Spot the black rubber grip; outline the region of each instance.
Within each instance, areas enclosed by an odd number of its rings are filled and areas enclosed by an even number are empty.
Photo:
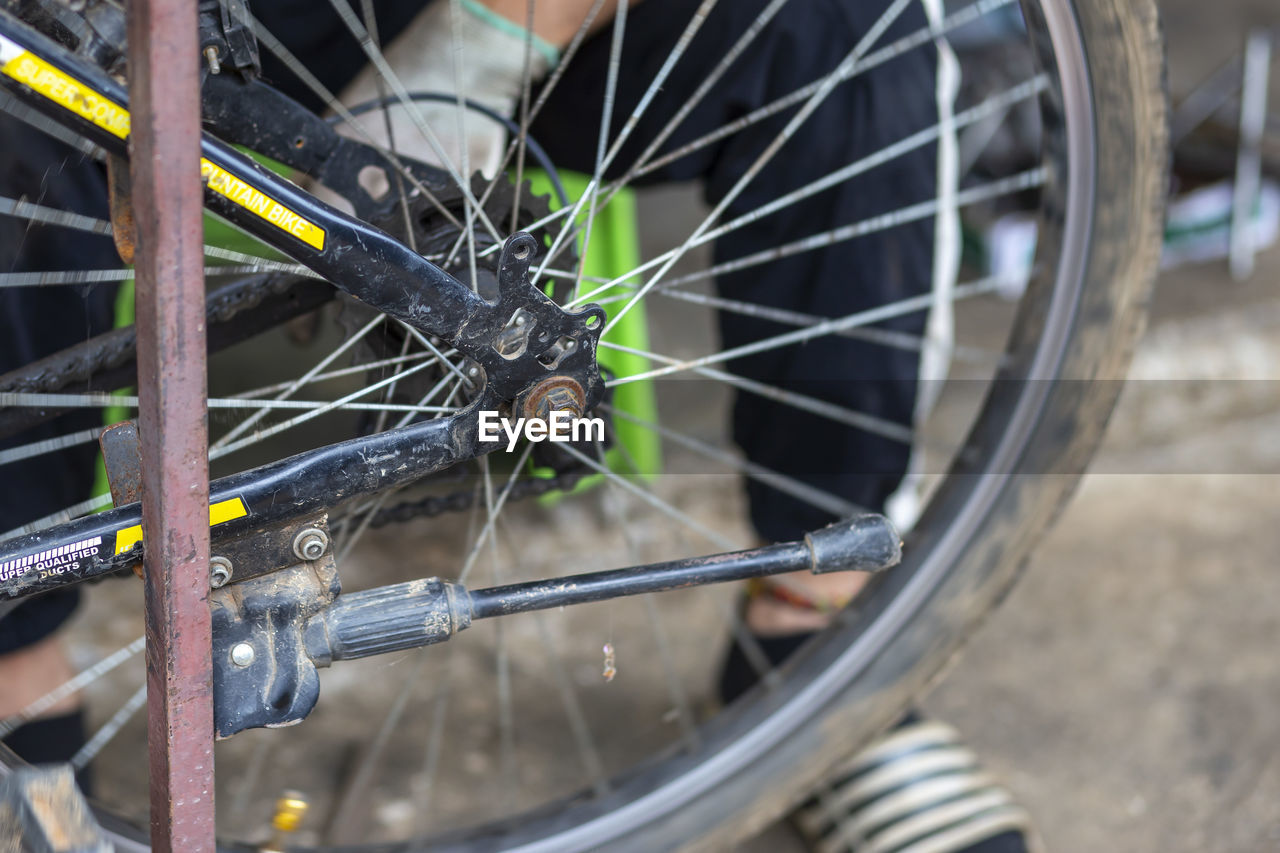
[[[323,624],[309,626],[307,644],[312,658],[334,660],[351,659],[414,648],[443,641],[471,624],[471,611],[468,593],[462,586],[442,582],[439,578],[428,578],[341,595],[330,608],[315,618]]]

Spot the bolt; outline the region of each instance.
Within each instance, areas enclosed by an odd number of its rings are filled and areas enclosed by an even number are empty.
[[[231,651],[231,660],[237,666],[242,667],[246,667],[253,663],[255,656],[255,652],[253,648],[249,643],[242,642],[235,645]]]
[[[222,587],[232,578],[232,564],[227,558],[220,556],[213,556],[210,560],[210,587],[216,589]]]
[[[530,391],[525,394],[519,409],[525,417],[531,417],[548,420],[554,412],[563,411],[575,418],[583,416],[584,407],[584,395],[581,386],[574,380],[567,377],[552,377],[539,383]]]
[[[210,73],[217,76],[220,72],[219,53],[217,47],[213,45],[210,45],[204,49],[203,54],[207,61]]]
[[[328,547],[329,541],[325,532],[317,528],[308,528],[299,532],[293,542],[293,551],[300,560],[313,561],[323,556]]]

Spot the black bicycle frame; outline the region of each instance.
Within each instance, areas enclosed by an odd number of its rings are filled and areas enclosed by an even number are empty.
[[[201,170],[207,208],[302,264],[357,299],[455,347],[475,370],[478,392],[467,407],[453,415],[321,448],[212,483],[210,501],[215,540],[315,515],[340,502],[407,483],[492,450],[478,441],[478,410],[495,408],[550,377],[569,377],[581,384],[584,409],[596,404],[604,390],[594,356],[605,314],[597,305],[567,313],[529,283],[526,272],[538,246],[527,233],[508,237],[499,261],[499,298],[491,303],[387,233],[332,208],[207,133],[202,140]],[[128,92],[115,80],[4,12],[0,12],[0,85],[18,99],[114,154],[128,156]],[[110,573],[138,562],[141,533],[139,504],[133,504],[0,543],[0,602]],[[502,337],[518,314],[527,336],[515,349]]]

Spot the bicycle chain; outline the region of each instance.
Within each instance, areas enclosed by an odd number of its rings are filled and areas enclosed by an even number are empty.
[[[429,496],[418,501],[409,501],[376,511],[369,524],[372,529],[395,523],[402,523],[424,517],[435,517],[450,512],[459,512],[471,509],[477,503],[477,492],[473,490],[440,496]],[[544,495],[556,491],[567,491],[573,489],[590,471],[585,465],[547,478],[537,478],[513,482],[507,492],[506,503]]]
[[[71,349],[78,350],[73,358],[69,358],[61,370],[45,368],[51,360],[67,352],[57,353],[32,365],[12,371],[0,383],[0,391],[36,393],[57,391],[72,383],[89,381],[99,372],[120,366],[136,355],[136,337],[133,327],[129,326],[96,336]],[[300,279],[276,273],[254,279],[245,279],[212,294],[206,304],[206,317],[209,324],[226,322],[244,311],[259,306],[266,297],[286,293]],[[38,369],[30,374],[25,371],[33,367]]]

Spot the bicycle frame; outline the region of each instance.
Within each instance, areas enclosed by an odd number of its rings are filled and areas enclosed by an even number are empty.
[[[501,447],[483,434],[481,412],[510,404],[514,413],[556,422],[553,414],[589,412],[605,393],[595,353],[607,318],[598,304],[568,313],[528,281],[539,240],[523,232],[506,238],[497,261],[497,297],[488,301],[396,239],[369,224],[339,212],[210,135],[202,135],[200,162],[206,207],[369,306],[457,349],[467,360],[461,369],[446,364],[473,387],[469,402],[456,414],[313,450],[213,482],[208,490],[213,553],[187,559],[185,568],[199,573],[208,558],[213,725],[219,738],[253,727],[287,725],[307,717],[319,696],[318,667],[444,641],[476,620],[649,592],[791,572],[880,571],[899,562],[902,544],[892,524],[880,515],[860,515],[769,547],[476,590],[431,577],[343,595],[327,530],[328,512],[335,505],[402,485]],[[116,81],[12,17],[0,11],[0,88],[119,158],[129,154],[130,122],[126,93]],[[0,544],[0,603],[116,572],[142,563],[141,505],[133,503]],[[360,201],[374,200],[354,186],[351,173],[378,150],[341,140],[311,114],[270,88],[254,83],[253,109],[238,116],[222,80],[201,94],[213,124],[230,139],[279,155],[291,144],[321,166]],[[138,497],[137,430],[108,428],[101,438],[117,505]],[[186,530],[201,522],[198,505],[187,507]],[[352,202],[358,212],[377,220],[378,208]],[[284,134],[275,128],[281,118],[302,124]],[[129,205],[127,193],[113,191],[113,204]],[[160,576],[148,575],[149,595]],[[188,602],[203,609],[204,597]]]
[[[500,297],[492,304],[393,237],[330,206],[206,133],[202,138],[201,168],[206,208],[301,263],[358,300],[450,344],[471,361],[479,391],[469,405],[455,415],[325,447],[216,481],[211,487],[210,504],[215,538],[225,538],[315,515],[340,502],[404,484],[495,449],[478,441],[477,412],[508,402],[548,377],[570,377],[581,383],[584,409],[597,402],[604,390],[594,356],[605,313],[595,305],[569,314],[528,283],[526,272],[537,244],[531,236],[519,233],[506,240],[499,264]],[[115,154],[127,157],[129,125],[127,94],[120,84],[6,13],[0,11],[0,84],[16,98]],[[0,544],[0,600],[14,599],[113,572],[139,561],[141,507],[132,504]],[[515,347],[503,337],[519,314],[525,337]],[[566,337],[576,344],[569,353],[545,354]],[[537,343],[528,339],[537,328]]]

